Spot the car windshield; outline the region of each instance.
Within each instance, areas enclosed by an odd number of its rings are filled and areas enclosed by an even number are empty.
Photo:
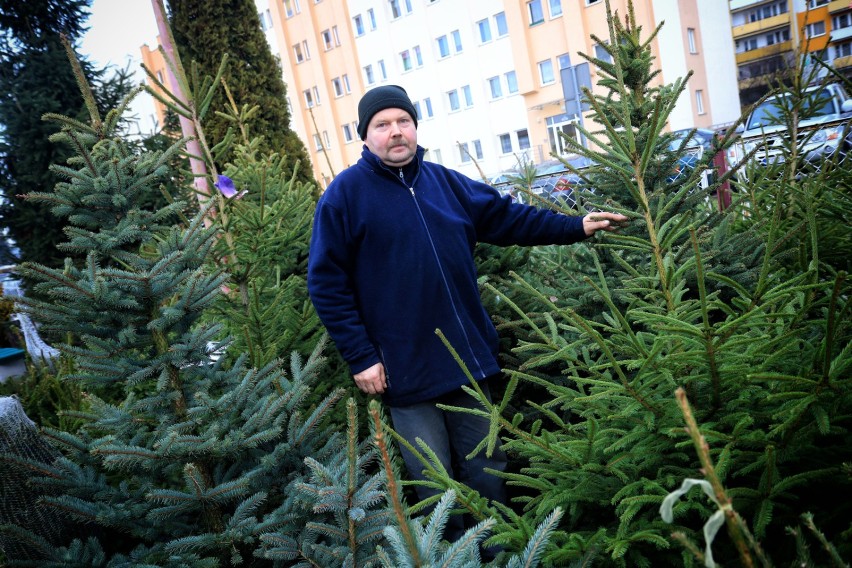
[[[770,126],[783,124],[785,111],[789,111],[791,104],[787,95],[773,97],[756,107],[750,116],[747,129],[755,129]],[[832,115],[835,111],[830,92],[826,88],[812,93],[805,99],[801,115],[810,118]]]

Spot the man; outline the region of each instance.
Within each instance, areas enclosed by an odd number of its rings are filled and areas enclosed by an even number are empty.
[[[309,256],[308,289],[316,310],[353,374],[356,387],[368,394],[381,394],[389,409],[395,431],[413,444],[419,436],[439,457],[447,472],[485,497],[506,503],[504,480],[482,471],[486,467],[503,472],[507,456],[498,448],[489,459],[482,451],[470,461],[465,458],[488,433],[488,422],[465,413],[442,412],[436,404],[474,408],[474,399],[460,389],[469,380],[435,331],[440,329],[489,397],[488,379],[501,375],[497,360],[498,335],[480,299],[473,253],[477,240],[498,245],[568,244],[582,240],[600,230],[612,230],[627,217],[610,213],[595,213],[596,219],[569,216],[512,202],[491,187],[442,166],[422,160],[425,150],[417,145],[417,112],[403,87],[392,85],[370,89],[360,100],[358,133],[365,144],[360,160],[335,178],[318,202]],[[410,478],[423,479],[421,463],[405,448],[401,450]],[[444,535],[454,541],[464,530],[459,517],[453,516]],[[421,500],[435,493],[418,485],[417,492]]]

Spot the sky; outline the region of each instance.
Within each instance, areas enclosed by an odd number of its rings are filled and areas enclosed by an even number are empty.
[[[83,37],[80,48],[81,53],[87,55],[100,66],[111,64],[125,67],[130,57],[136,65],[141,62],[140,47],[146,43],[153,49],[156,45],[157,28],[153,13],[152,0],[93,0],[89,10],[91,14],[87,21],[89,29]]]
[[[112,65],[121,69],[128,68],[135,73],[137,84],[145,81],[145,75],[141,68],[141,45],[146,44],[153,49],[157,46],[157,28],[151,0],[93,0],[89,8],[90,15],[87,21],[88,30],[84,35],[79,45],[79,53],[88,57],[97,68]],[[153,117],[154,113],[153,103],[149,95],[144,93],[137,97],[132,106],[132,113],[139,117],[138,132],[149,135],[154,129]]]

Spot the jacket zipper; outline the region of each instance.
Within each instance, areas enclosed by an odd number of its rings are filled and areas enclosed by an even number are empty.
[[[389,369],[384,355],[382,346],[380,344],[378,347],[379,351],[379,355],[384,368],[387,388],[389,391],[391,387],[391,382]]]
[[[476,356],[471,344],[470,339],[460,316],[445,273],[432,237],[431,232],[418,202],[413,185],[409,186],[405,182],[403,170],[399,168],[399,177],[401,181],[409,190],[412,196],[415,206],[423,224],[429,243],[431,247],[438,266],[440,275],[448,295],[453,312],[472,358],[476,364],[479,372],[480,378],[484,378],[485,374],[481,364]]]

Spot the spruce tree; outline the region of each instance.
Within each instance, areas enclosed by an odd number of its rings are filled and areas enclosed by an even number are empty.
[[[24,2],[0,0],[0,122],[3,126],[3,135],[0,141],[0,226],[6,229],[20,251],[20,257],[11,260],[33,260],[52,266],[61,265],[63,256],[55,248],[62,238],[60,226],[52,222],[48,208],[44,205],[26,201],[21,196],[30,192],[51,189],[59,179],[49,166],[55,163],[63,163],[72,153],[72,149],[48,140],[57,130],[56,125],[41,120],[44,113],[58,113],[81,118],[86,111],[60,38],[61,33],[73,43],[85,32],[85,21],[90,0],[35,0]],[[116,106],[131,88],[126,72],[111,73],[106,70],[97,70],[84,61],[82,65],[88,81],[95,84],[96,99],[102,110]]]
[[[616,209],[632,218],[622,234],[602,236],[572,250],[544,248],[532,252],[530,268],[515,274],[512,285],[488,284],[495,306],[500,306],[500,330],[511,337],[517,366],[510,367],[505,396],[480,411],[494,421],[490,444],[502,442],[521,470],[506,475],[519,494],[514,503],[523,520],[495,526],[496,538],[513,538],[518,526],[533,526],[556,505],[567,511],[553,538],[559,549],[547,557],[555,565],[567,565],[595,553],[601,565],[628,566],[694,565],[701,560],[692,553],[710,545],[717,562],[806,559],[808,542],[813,543],[811,566],[831,565],[831,553],[813,551],[823,538],[837,544],[841,558],[846,551],[842,532],[848,529],[849,505],[832,497],[849,490],[848,470],[841,456],[849,455],[850,365],[849,282],[823,246],[822,225],[837,219],[832,187],[849,187],[849,170],[829,163],[816,175],[793,161],[756,178],[723,215],[695,177],[681,185],[669,178],[679,150],[666,152],[665,124],[685,81],[653,87],[649,44],[629,9],[623,16],[610,14],[610,67],[601,66],[605,96],[589,98],[600,130],[585,132],[596,148],[585,152],[598,164],[587,177],[598,193],[594,208]],[[664,500],[687,480],[710,474],[684,431],[684,415],[673,394],[680,388],[693,411],[716,475],[753,541],[744,551],[721,533],[706,544],[700,529],[721,507],[694,489],[675,504],[664,522],[659,512]],[[520,402],[514,396],[524,384],[536,385],[535,396]],[[810,511],[821,533],[810,530],[799,514]],[[685,547],[674,546],[669,536],[674,530]],[[831,243],[846,236],[830,231]]]
[[[287,94],[280,66],[274,59],[261,29],[253,0],[176,0],[168,3],[170,22],[181,58],[188,70],[192,62],[197,63],[200,76],[216,76],[224,53],[229,55],[228,71],[224,78],[237,104],[241,106],[258,107],[258,111],[250,120],[248,125],[252,133],[262,133],[263,140],[258,150],[262,155],[271,151],[286,156],[288,172],[298,162],[300,166],[295,178],[303,183],[313,182],[310,160],[303,144],[290,128],[290,115],[286,100]],[[211,112],[203,123],[204,131],[210,140],[223,141],[234,123]],[[224,93],[219,90],[210,105],[215,109],[225,109],[228,105]],[[234,156],[229,152],[217,159],[220,170]]]

